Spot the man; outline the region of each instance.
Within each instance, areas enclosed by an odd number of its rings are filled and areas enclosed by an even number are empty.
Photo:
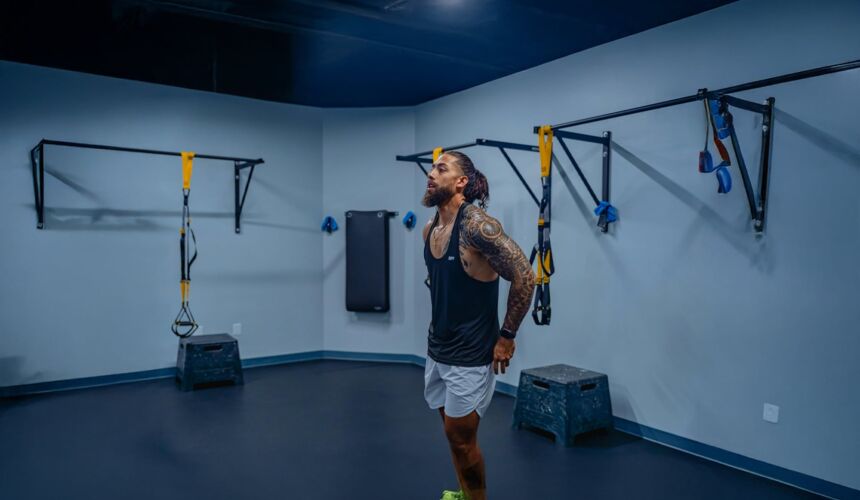
[[[461,491],[443,491],[442,500],[484,500],[486,496],[484,463],[477,441],[478,425],[491,400],[495,386],[495,374],[504,373],[515,351],[515,335],[529,308],[534,286],[534,274],[525,253],[503,231],[499,222],[484,211],[489,194],[486,177],[476,169],[467,155],[456,151],[443,153],[434,163],[428,178],[427,189],[422,201],[425,206],[437,208],[437,215],[424,227],[425,257],[431,290],[432,314],[428,340],[428,357],[425,373],[425,398],[432,409],[438,409],[442,417]],[[498,318],[498,276],[511,282],[505,318],[500,329]],[[479,200],[480,208],[471,203]]]

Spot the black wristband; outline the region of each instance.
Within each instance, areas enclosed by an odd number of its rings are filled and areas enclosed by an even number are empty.
[[[500,336],[503,338],[511,340],[515,339],[516,335],[516,333],[510,331],[503,328],[500,331]]]

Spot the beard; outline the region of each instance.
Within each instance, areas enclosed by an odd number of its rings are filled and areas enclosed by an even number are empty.
[[[438,206],[451,198],[455,193],[450,187],[436,186],[432,192],[429,188],[425,193],[422,199],[422,204],[426,207],[433,207]]]

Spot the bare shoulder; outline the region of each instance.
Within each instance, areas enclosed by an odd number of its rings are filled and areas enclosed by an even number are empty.
[[[464,210],[462,221],[462,232],[469,241],[470,244],[479,248],[504,236],[504,232],[501,224],[498,220],[491,216],[482,208],[470,204]]]
[[[428,234],[433,223],[434,219],[432,216],[427,222],[423,228],[422,232],[423,238],[423,239],[427,240]]]
[[[492,269],[507,281],[516,282],[520,284],[517,294],[522,296],[517,301],[527,303],[531,296],[531,285],[534,281],[530,262],[520,247],[504,231],[500,222],[480,208],[472,206],[467,208],[463,218],[464,222],[461,228],[461,244],[476,249],[486,258]]]
[[[483,209],[470,203],[464,210],[463,223],[464,228],[470,236],[492,239],[496,239],[503,234],[503,229],[501,223],[495,218],[490,215]]]

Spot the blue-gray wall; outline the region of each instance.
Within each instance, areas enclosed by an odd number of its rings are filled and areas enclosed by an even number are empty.
[[[324,118],[323,173],[323,212],[319,218],[329,215],[336,217],[340,230],[330,235],[323,234],[323,287],[324,307],[323,326],[325,350],[379,353],[413,353],[416,303],[412,300],[418,287],[425,288],[414,264],[416,251],[420,251],[420,228],[408,232],[401,223],[402,216],[420,204],[415,195],[416,167],[396,161],[395,156],[414,148],[414,109],[383,108],[379,109],[334,109],[325,111]],[[381,209],[400,212],[390,222],[390,311],[384,314],[348,312],[345,308],[345,252],[346,220],[343,213],[348,210],[377,210]]]
[[[569,166],[572,193],[560,171],[555,174],[552,237],[557,269],[552,281],[553,318],[551,327],[536,327],[527,319],[510,373],[501,380],[516,384],[520,369],[562,362],[608,373],[616,416],[854,488],[860,488],[860,400],[857,388],[860,378],[857,298],[860,294],[860,209],[860,150],[857,115],[860,110],[860,70],[740,94],[756,102],[773,95],[777,106],[767,233],[761,238],[754,234],[737,170],[733,192],[718,196],[714,177],[697,173],[697,155],[705,137],[702,104],[691,104],[577,128],[580,133],[613,132],[612,199],[622,217],[607,236],[598,232],[588,196]],[[844,0],[817,2],[760,0],[743,1],[571,56],[417,107],[416,149],[460,143],[478,136],[534,143],[531,124],[558,123],[694,93],[700,87],[716,88],[860,57],[860,2]],[[495,151],[475,153],[491,184],[491,210],[524,248],[536,240],[536,208]],[[739,135],[756,180],[760,130],[750,113],[736,111]],[[600,148],[573,144],[581,163],[599,187]],[[781,406],[780,422],[774,425],[761,420],[764,401]],[[535,157],[527,165],[529,178],[537,188],[538,163]],[[428,319],[426,307],[418,323]]]
[[[774,75],[857,58],[860,53],[860,2],[845,0],[815,2],[745,0],[410,109],[314,110],[0,62],[0,219],[7,234],[0,243],[0,386],[169,367],[175,355],[175,340],[167,329],[178,304],[176,246],[180,200],[178,159],[49,148],[46,231],[36,231],[27,152],[41,137],[266,158],[251,187],[241,237],[232,233],[232,183],[229,165],[197,162],[191,201],[202,254],[194,270],[192,306],[208,332],[229,331],[233,322],[243,322],[242,350],[245,358],[323,349],[424,355],[429,311],[419,230],[409,233],[392,220],[392,311],[385,315],[356,315],[343,309],[343,232],[321,236],[318,224],[324,214],[335,215],[343,228],[345,209],[417,210],[420,225],[433,213],[419,205],[424,179],[415,166],[394,162],[394,155],[486,137],[534,144],[532,124],[555,123]],[[744,93],[751,100],[776,97],[777,111],[767,234],[754,236],[736,170],[734,192],[718,197],[713,176],[696,173],[696,160],[704,135],[703,112],[693,104],[582,127],[579,132],[614,132],[612,199],[622,218],[607,236],[597,231],[587,195],[569,166],[555,174],[553,242],[558,270],[553,279],[553,325],[539,328],[526,319],[511,372],[500,380],[516,385],[521,368],[564,362],[609,373],[616,416],[846,486],[860,489],[860,411],[856,296],[860,295],[860,213],[856,202],[860,179],[858,71]],[[536,209],[497,151],[469,149],[491,183],[491,211],[526,250],[535,242]],[[756,119],[738,110],[738,129],[755,179],[759,149]],[[599,176],[599,148],[574,144],[574,151],[595,183]],[[538,190],[538,160],[533,153],[514,153],[534,189]],[[764,401],[781,406],[780,424],[767,424],[760,419]]]
[[[321,241],[317,221],[321,208],[322,112],[318,110],[2,62],[0,68],[0,224],[3,228],[0,268],[0,386],[24,384],[169,367],[175,363],[176,340],[168,328],[179,308],[178,229],[182,205],[180,158],[49,147],[46,151],[46,230],[37,231],[28,152],[41,138],[266,159],[256,170],[245,207],[242,235],[234,234],[232,163],[195,160],[190,205],[200,253],[192,271],[191,306],[206,333],[231,332],[233,323],[243,323],[241,350],[245,358],[322,349]]]

